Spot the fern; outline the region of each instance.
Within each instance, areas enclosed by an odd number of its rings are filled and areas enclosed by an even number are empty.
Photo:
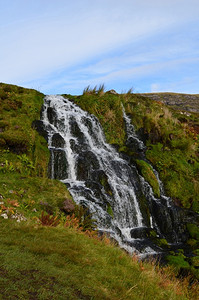
[[[49,214],[45,214],[44,211],[42,211],[41,216],[38,218],[41,225],[44,226],[50,226],[55,227],[60,223],[60,219],[59,221],[58,216],[54,216]]]

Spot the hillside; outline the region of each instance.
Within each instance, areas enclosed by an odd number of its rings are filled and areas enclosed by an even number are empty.
[[[79,207],[74,205],[71,197],[64,184],[56,180],[48,179],[48,169],[49,153],[45,139],[33,128],[34,121],[39,119],[44,95],[34,90],[0,83],[0,173],[1,239],[0,252],[2,256],[0,265],[1,283],[1,299],[137,299],[197,299],[197,291],[192,290],[188,293],[185,282],[182,286],[171,276],[172,272],[167,269],[163,272],[153,264],[141,263],[134,256],[133,259],[105,238],[100,239],[93,231],[92,219],[87,218],[87,214]],[[169,110],[159,103],[132,94],[116,95],[102,91],[87,91],[81,96],[75,96],[67,95],[71,100],[98,117],[104,129],[107,141],[115,145],[122,154],[127,155],[140,166],[140,170],[146,177],[150,170],[147,164],[143,166],[141,157],[137,157],[136,151],[125,146],[125,127],[122,114],[121,102],[132,119],[134,125],[147,144],[147,156],[157,168],[168,192],[177,204],[198,212],[198,145],[197,134],[193,128],[198,121],[198,115],[183,116],[183,121],[181,114]],[[188,229],[190,233],[189,243],[195,252],[195,256],[187,260],[182,250],[175,254],[170,253],[170,261],[177,267],[177,271],[184,270],[189,272],[190,268],[197,277],[198,255],[198,230],[196,224],[190,224]],[[175,183],[187,189],[175,189]],[[151,185],[155,188],[155,182],[148,178]],[[169,172],[172,163],[172,178]],[[64,201],[68,205],[64,212]]]

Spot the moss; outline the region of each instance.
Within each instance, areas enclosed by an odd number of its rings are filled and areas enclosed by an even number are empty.
[[[6,144],[6,142],[1,136],[0,139],[0,147],[1,147],[5,148]]]
[[[159,197],[160,196],[160,192],[159,185],[158,181],[154,173],[152,168],[146,161],[140,160],[136,160],[136,163],[139,170],[142,175],[145,179],[151,186],[155,195],[155,196]]]
[[[189,232],[190,236],[198,241],[199,241],[199,227],[197,225],[193,224],[189,224],[191,223],[187,224],[187,228]]]
[[[111,206],[108,202],[107,207],[107,212],[113,219],[114,215],[114,214]]]
[[[100,180],[100,184],[104,187],[104,189],[108,195],[109,194],[111,197],[112,195],[112,191],[108,182],[108,179],[106,174],[102,174],[99,179]]]
[[[150,237],[154,238],[157,237],[157,233],[153,230],[151,230],[150,233]]]
[[[168,248],[169,246],[169,245],[166,239],[156,239],[155,242],[159,247],[164,248]]]
[[[199,256],[194,256],[196,257],[193,257],[190,259],[191,263],[194,267],[199,268]]]
[[[195,202],[194,200],[191,207],[192,209],[193,210],[198,213],[199,213],[199,201],[198,203],[195,199]]]
[[[178,255],[168,255],[166,258],[168,262],[176,268],[176,270],[185,269],[190,269],[190,265],[185,259],[184,255],[180,254],[176,254]]]

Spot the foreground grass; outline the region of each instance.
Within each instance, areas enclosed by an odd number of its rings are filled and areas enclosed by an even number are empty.
[[[189,299],[185,295],[185,291],[182,290],[177,282],[169,280],[167,276],[155,271],[154,265],[138,263],[137,260],[131,258],[120,249],[110,244],[90,238],[84,234],[78,232],[71,228],[55,227],[57,228],[42,227],[29,224],[18,224],[13,221],[0,219],[0,236],[1,240],[0,247],[0,291],[1,299],[114,299]]]

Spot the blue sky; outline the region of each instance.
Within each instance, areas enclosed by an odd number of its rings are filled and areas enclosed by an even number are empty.
[[[94,86],[104,83],[107,90],[114,89],[118,92],[124,92],[133,87],[135,92],[161,92],[166,91],[199,94],[199,0],[80,0],[0,0],[0,81],[37,89],[46,94],[58,94],[62,93],[81,94],[84,88],[89,85]]]

